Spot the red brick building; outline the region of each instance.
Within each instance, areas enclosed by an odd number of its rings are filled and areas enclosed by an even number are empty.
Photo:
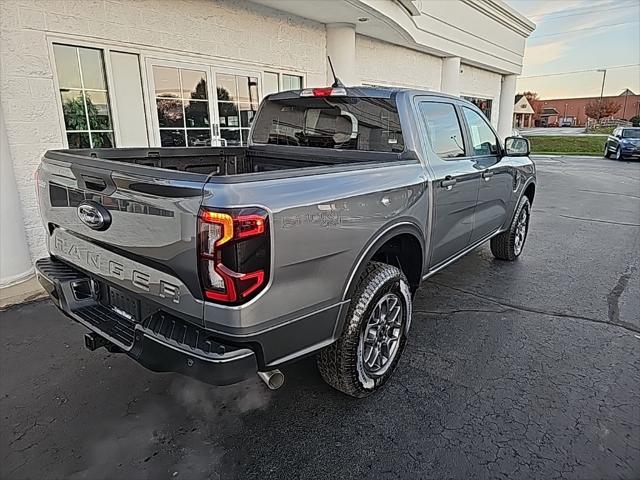
[[[585,112],[585,108],[588,103],[594,100],[598,100],[600,97],[589,97],[585,98],[572,98],[539,100],[539,106],[537,109],[539,119],[535,122],[541,126],[557,124],[569,123],[573,126],[585,126],[587,118]],[[614,101],[620,105],[620,110],[610,118],[629,120],[632,117],[640,115],[640,95],[637,95],[627,89],[618,96],[606,96],[602,98]]]

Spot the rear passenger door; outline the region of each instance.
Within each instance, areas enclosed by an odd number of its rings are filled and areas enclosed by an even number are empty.
[[[481,175],[480,179],[473,232],[471,238],[471,243],[475,243],[488,236],[500,228],[505,221],[512,192],[513,183],[512,168],[507,161],[502,162],[502,150],[497,136],[484,116],[477,111],[463,105],[461,108],[468,132],[468,142],[474,167]]]
[[[418,108],[430,149],[429,164],[433,179],[433,213],[430,243],[431,247],[430,268],[434,268],[450,259],[469,246],[474,222],[474,211],[476,203],[480,173],[474,166],[474,160],[468,156],[463,130],[463,123],[453,102],[436,99],[419,101]]]

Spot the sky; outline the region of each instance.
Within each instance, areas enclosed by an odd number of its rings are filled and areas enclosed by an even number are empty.
[[[536,29],[527,41],[522,75],[518,78],[517,87],[518,92],[529,90],[537,92],[542,99],[600,96],[603,74],[594,70],[607,68],[604,95],[619,95],[626,87],[640,95],[640,0],[505,0],[510,6],[524,15],[536,24]],[[590,72],[548,76],[550,74],[579,71],[590,70]],[[635,65],[627,68],[610,68],[624,65]]]

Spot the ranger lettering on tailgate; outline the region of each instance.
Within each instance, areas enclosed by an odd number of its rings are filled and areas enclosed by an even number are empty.
[[[162,279],[152,280],[152,271],[143,271],[138,267],[131,267],[112,258],[104,258],[108,253],[103,254],[98,251],[93,250],[94,246],[88,247],[83,245],[83,241],[56,229],[52,244],[52,253],[78,266],[98,274],[103,274],[110,278],[131,282],[132,285],[145,292],[153,293],[151,287],[156,282],[159,286],[157,294],[162,298],[169,299],[178,304],[180,300],[180,287]]]

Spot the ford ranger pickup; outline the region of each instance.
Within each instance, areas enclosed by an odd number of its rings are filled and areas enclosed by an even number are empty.
[[[526,138],[508,137],[503,143],[480,110],[466,100],[437,93],[402,89],[331,87],[276,93],[265,98],[254,120],[246,147],[147,148],[47,151],[36,174],[36,188],[50,256],[36,262],[38,278],[62,313],[86,327],[85,346],[123,353],[155,372],[177,372],[214,385],[232,384],[257,374],[273,389],[285,381],[279,367],[306,356],[315,355],[322,378],[335,388],[351,396],[363,397],[379,389],[395,370],[410,332],[413,296],[422,281],[488,240],[495,258],[514,262],[524,250],[537,179]]]

